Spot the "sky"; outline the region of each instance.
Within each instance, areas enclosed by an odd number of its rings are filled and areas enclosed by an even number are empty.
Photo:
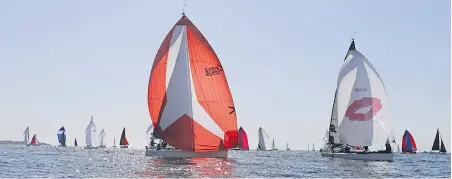
[[[146,144],[145,130],[151,123],[147,103],[147,86],[154,58],[165,36],[180,17],[185,3],[185,13],[205,36],[216,52],[224,68],[234,100],[239,127],[243,126],[247,132],[251,149],[257,147],[259,126],[263,128],[275,140],[277,148],[284,149],[287,141],[292,149],[306,149],[308,144],[314,143],[317,149],[321,146],[330,118],[337,77],[354,33],[357,50],[366,56],[378,71],[387,88],[393,128],[397,142],[400,143],[404,130],[408,129],[415,139],[419,151],[431,150],[437,127],[449,152],[451,144],[451,91],[451,46],[450,1],[436,0],[382,1],[362,1],[358,0],[338,1],[322,0],[310,1],[288,0],[283,1],[241,0],[216,1],[200,0],[149,1],[89,0],[70,1],[44,0],[40,1],[0,1],[0,121],[0,140],[21,140],[24,129],[29,125],[31,134],[37,134],[40,141],[57,145],[57,130],[64,124],[71,146],[75,136],[80,144],[84,143],[84,132],[92,115],[99,131],[105,129],[108,145],[112,146],[114,136],[117,142],[125,126],[130,147],[143,149]]]

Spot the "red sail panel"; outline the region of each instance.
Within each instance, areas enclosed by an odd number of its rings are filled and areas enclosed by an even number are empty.
[[[121,143],[123,143],[119,145],[129,145],[128,140],[126,138],[122,138]]]
[[[149,80],[148,89],[148,107],[152,122],[154,126],[158,127],[158,121],[160,117],[159,115],[163,109],[165,104],[166,82],[166,68],[168,53],[171,37],[173,33],[174,28],[172,28],[165,38],[156,55],[150,76]]]
[[[247,135],[243,128],[240,128],[238,134],[239,132],[238,141],[238,146],[243,149],[249,150],[248,140]]]
[[[237,122],[233,100],[227,81],[224,70],[217,56],[207,41],[198,29],[191,23],[187,25],[187,37],[188,47],[192,77],[198,102],[215,122],[225,133],[228,139],[232,139],[239,134],[237,134]],[[237,144],[237,140],[227,140],[230,142],[225,141],[225,147],[229,148],[233,147]]]
[[[407,138],[406,137],[408,136],[406,136],[408,132],[406,130],[402,138],[402,151],[405,151],[407,143],[406,145],[406,142]]]
[[[155,127],[153,131],[161,135],[160,137],[176,148],[191,151],[215,151],[235,147],[238,139],[237,124],[234,106],[228,84],[222,67],[214,51],[199,31],[187,17],[183,16],[169,32],[161,46],[156,56],[150,78],[148,90],[148,104],[150,115]],[[192,87],[189,95],[185,90],[180,94],[176,94],[174,89],[179,89],[177,84],[187,83],[187,80],[193,81],[188,83]],[[196,95],[196,99],[191,99],[190,103],[179,103],[177,98],[186,99],[191,96]],[[174,70],[183,70],[185,64],[192,76],[182,76],[183,72]],[[221,132],[225,133],[223,138],[219,137]],[[169,64],[174,65],[178,64],[178,69],[174,66],[168,66]],[[170,74],[172,79],[166,79]],[[167,83],[168,80],[174,83]],[[177,116],[180,112],[181,116]],[[186,62],[182,61],[190,60]]]
[[[417,147],[413,137],[410,133],[409,138],[410,142],[411,142],[413,152],[414,151],[416,151]]]
[[[31,144],[36,144],[37,140],[36,142],[36,135],[34,135],[30,143]]]

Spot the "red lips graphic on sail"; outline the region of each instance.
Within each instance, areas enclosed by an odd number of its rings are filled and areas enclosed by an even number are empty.
[[[359,100],[355,100],[348,108],[345,113],[345,117],[349,117],[349,120],[354,121],[366,121],[371,120],[382,107],[381,100],[376,98],[368,97],[364,97]],[[362,113],[358,111],[361,109],[365,107],[370,107],[369,111],[365,113]]]

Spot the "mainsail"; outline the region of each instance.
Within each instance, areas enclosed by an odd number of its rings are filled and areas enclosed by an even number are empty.
[[[85,131],[85,135],[86,137],[85,142],[88,147],[96,147],[98,146],[97,141],[98,143],[97,136],[97,129],[93,121],[93,117],[92,115],[90,122],[87,127]]]
[[[29,145],[28,140],[29,142],[29,128],[28,126],[25,130],[23,136],[24,134],[24,141],[25,145]]]
[[[150,114],[154,127],[154,135],[158,136],[177,149],[197,152],[216,151],[236,147],[238,135],[235,108],[226,78],[224,69],[213,49],[195,25],[184,14],[166,36],[156,55],[150,76],[148,91],[148,105]]]
[[[432,147],[432,151],[434,151],[445,152],[443,153],[447,152],[442,139],[440,136],[439,129],[437,129],[437,131],[434,142]]]
[[[335,102],[332,113],[337,112],[339,139],[340,143],[355,146],[367,146],[376,149],[385,145],[386,140],[390,139],[391,143],[395,143],[394,137],[390,126],[389,117],[389,112],[386,89],[378,73],[369,60],[356,50],[354,40],[351,44],[347,55],[338,77],[336,92]]]
[[[249,150],[248,140],[247,135],[245,131],[241,126],[238,132],[238,147],[242,149]]]
[[[64,126],[60,128],[57,133],[58,140],[61,146],[64,146],[62,147],[66,146],[66,132]]]
[[[77,140],[75,137],[74,146],[77,147],[77,145],[78,147]]]
[[[410,132],[406,130],[405,130],[404,134],[402,138],[402,152],[406,152],[415,153],[417,150],[416,144],[414,139]]]
[[[126,137],[125,128],[124,128],[122,132],[120,141],[120,145],[125,146],[129,145],[128,141]]]
[[[105,133],[104,129],[102,129],[99,135],[99,140],[100,138],[99,145],[101,147],[105,147],[106,146],[105,139],[106,135],[105,137]]]
[[[270,138],[266,132],[260,127],[258,133],[259,138],[258,149],[261,150],[270,150]]]

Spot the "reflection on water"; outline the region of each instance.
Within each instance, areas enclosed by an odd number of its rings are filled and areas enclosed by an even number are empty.
[[[142,173],[141,177],[157,177],[162,178],[177,177],[181,177],[186,178],[193,177],[197,178],[202,177],[214,178],[223,177],[231,178],[234,177],[233,174],[234,167],[232,163],[234,161],[231,159],[201,158],[185,159],[179,159],[157,158],[150,158],[146,166],[146,170]]]

